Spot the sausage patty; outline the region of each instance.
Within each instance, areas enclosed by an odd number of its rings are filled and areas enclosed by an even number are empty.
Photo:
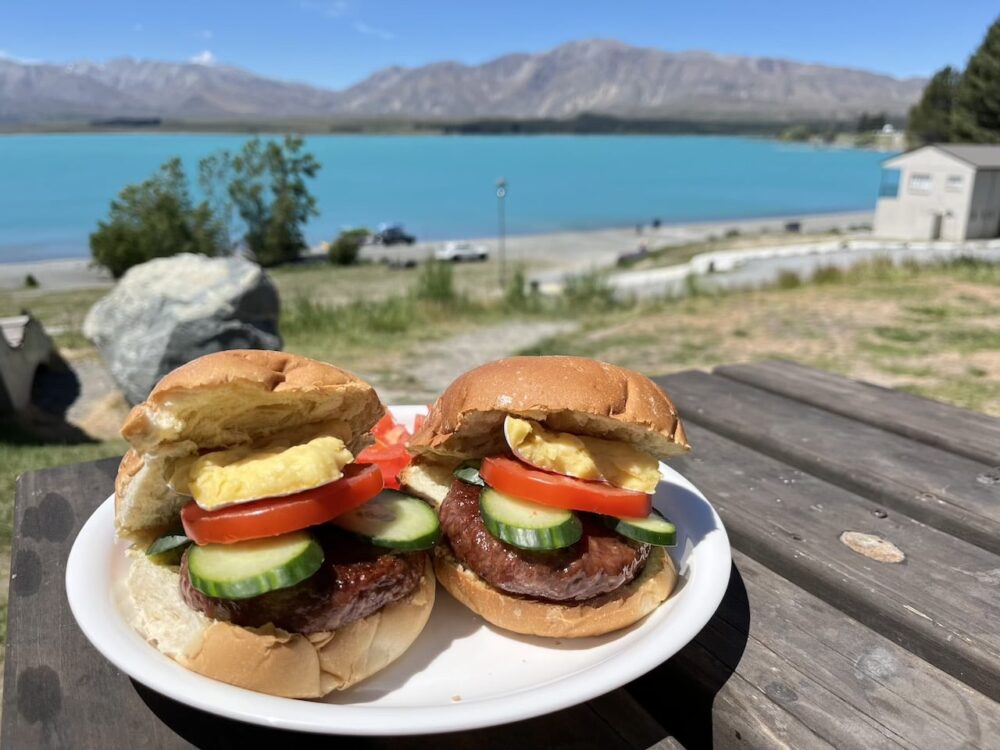
[[[455,555],[459,560],[491,585],[509,593],[556,601],[581,601],[611,592],[634,579],[641,572],[651,547],[624,538],[585,515],[581,515],[583,530],[582,538],[570,547],[549,551],[528,551],[509,545],[492,536],[486,528],[478,508],[481,488],[455,480],[440,509],[441,527]]]
[[[307,633],[333,631],[372,614],[388,604],[404,598],[417,588],[425,569],[426,552],[392,553],[366,543],[332,526],[327,525],[312,529],[324,549],[324,562],[316,574],[294,586],[275,590],[256,597],[234,600],[210,597],[194,588],[190,581],[186,552],[182,560],[180,574],[181,594],[188,605],[212,618],[248,627],[258,627],[270,623],[290,632]]]

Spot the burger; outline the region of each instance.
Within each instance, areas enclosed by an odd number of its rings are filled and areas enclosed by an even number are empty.
[[[471,370],[454,381],[431,407],[427,419],[407,445],[414,459],[400,477],[405,488],[437,505],[443,538],[435,550],[435,570],[439,581],[457,600],[497,627],[523,634],[567,638],[600,635],[626,627],[642,619],[669,597],[676,583],[676,571],[665,548],[675,544],[676,529],[652,507],[651,499],[660,480],[659,461],[689,450],[677,409],[665,393],[643,375],[609,364],[577,357],[546,356],[506,358]]]
[[[121,432],[132,446],[121,462],[116,482],[115,521],[118,536],[132,541],[126,588],[130,624],[163,653],[194,672],[247,689],[292,698],[316,698],[354,684],[387,666],[411,645],[426,624],[434,602],[435,581],[428,551],[438,538],[438,517],[425,502],[385,489],[378,466],[359,464],[354,458],[371,441],[370,431],[386,410],[371,386],[350,373],[322,362],[271,351],[228,351],[199,358],[169,373],[127,417]]]

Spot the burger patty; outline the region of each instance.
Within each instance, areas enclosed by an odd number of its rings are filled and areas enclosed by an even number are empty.
[[[586,600],[611,592],[634,579],[642,570],[650,551],[650,546],[625,539],[586,516],[581,516],[583,531],[580,541],[569,547],[550,551],[530,551],[511,546],[494,537],[486,528],[480,513],[479,500],[481,488],[455,480],[440,509],[441,527],[455,555],[459,560],[491,585],[509,593],[556,601]]]
[[[181,594],[188,605],[212,618],[248,627],[258,627],[270,623],[285,630],[304,634],[333,631],[369,616],[386,605],[404,598],[417,588],[425,570],[426,552],[391,553],[366,543],[328,524],[313,530],[324,551],[324,561],[317,573],[296,585],[247,599],[231,600],[207,596],[193,587],[188,571],[187,552],[182,559],[180,573]]]

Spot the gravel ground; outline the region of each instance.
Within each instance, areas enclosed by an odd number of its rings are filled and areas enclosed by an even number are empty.
[[[569,322],[509,322],[485,327],[433,343],[421,350],[409,353],[392,372],[370,373],[368,377],[386,403],[427,403],[437,397],[458,375],[478,365],[513,354],[552,336],[568,333],[576,328],[576,324]]]

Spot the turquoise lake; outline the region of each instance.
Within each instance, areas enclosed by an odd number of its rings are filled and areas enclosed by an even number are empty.
[[[310,243],[333,237],[341,227],[400,221],[421,240],[493,235],[496,230],[495,181],[502,176],[508,180],[507,219],[509,233],[528,233],[631,225],[659,218],[666,223],[873,209],[879,180],[879,162],[888,155],[858,150],[824,149],[742,137],[674,136],[330,136],[309,136],[307,144],[323,166],[312,186],[320,213],[306,228]],[[207,134],[36,134],[0,136],[0,262],[88,256],[88,235],[107,212],[109,202],[126,184],[144,179],[170,156],[180,156],[193,179],[198,159],[220,148],[237,149],[247,136]]]

